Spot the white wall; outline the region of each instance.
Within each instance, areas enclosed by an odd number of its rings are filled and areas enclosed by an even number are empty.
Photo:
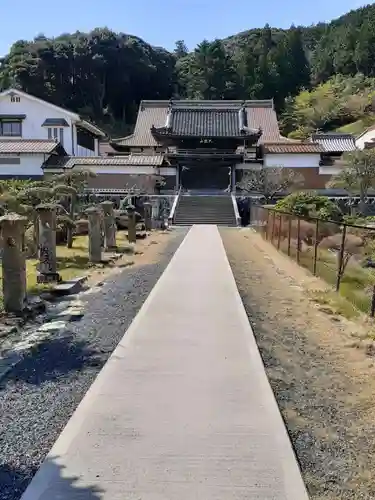
[[[6,164],[0,163],[0,176],[8,175],[21,176],[43,176],[43,171],[41,167],[45,160],[45,155],[41,154],[39,155],[21,155],[18,157],[20,160],[20,164]],[[12,156],[0,155],[1,161],[3,161],[3,159],[12,158]]]
[[[64,112],[37,101],[20,96],[20,102],[11,102],[11,98],[8,94],[0,98],[0,114],[21,115],[26,115],[26,117],[22,122],[22,139],[48,139],[48,132],[47,127],[41,126],[47,118],[54,118],[65,119],[70,127],[64,127],[64,142],[63,146],[69,156],[73,153],[72,148],[72,122],[71,117]],[[7,137],[7,139],[19,139],[19,137]]]
[[[297,168],[304,168],[319,167],[320,158],[320,154],[265,154],[264,159],[264,167],[274,167]]]
[[[42,125],[47,118],[65,119],[69,126],[55,128],[63,128],[63,146],[68,155],[83,156],[99,156],[99,141],[95,137],[95,152],[77,145],[77,134],[74,116],[72,117],[70,113],[48,105],[48,103],[41,102],[20,95],[20,102],[11,102],[11,97],[7,95],[0,97],[0,114],[19,115],[26,115],[26,117],[22,122],[22,139],[48,139],[48,127],[42,127]],[[20,139],[20,137],[5,137],[8,139]],[[61,138],[58,132],[58,140]]]
[[[360,138],[356,139],[355,143],[357,148],[362,149],[360,150],[364,149],[366,141],[367,142],[372,142],[372,139],[375,139],[375,130],[369,130],[369,131],[363,134]]]
[[[319,174],[324,175],[336,175],[340,173],[343,169],[342,167],[328,166],[322,166],[324,167],[319,167]]]
[[[83,157],[94,156],[98,156],[95,151],[92,151],[88,149],[78,145],[76,147],[76,151],[75,156]]]

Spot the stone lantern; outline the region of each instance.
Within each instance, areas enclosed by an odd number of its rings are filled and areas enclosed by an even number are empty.
[[[127,208],[128,222],[128,241],[132,243],[136,243],[136,228],[135,211],[135,207],[131,205],[130,204]]]
[[[100,204],[103,210],[104,224],[105,248],[107,250],[113,250],[117,249],[116,240],[116,223],[114,213],[114,207],[112,201],[105,201]]]
[[[88,232],[89,230],[88,238],[89,236],[89,260],[94,263],[98,263],[102,262],[102,242],[101,219],[101,214],[99,210],[95,207],[91,207],[85,211],[88,215],[89,227]]]
[[[145,227],[146,231],[151,231],[152,227],[152,206],[150,202],[145,202],[144,205],[144,213]]]

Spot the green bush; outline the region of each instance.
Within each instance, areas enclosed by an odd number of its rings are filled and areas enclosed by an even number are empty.
[[[316,193],[304,192],[295,192],[278,201],[275,207],[278,210],[294,214],[303,217],[316,217],[323,220],[331,220],[340,222],[343,216],[341,211],[337,204],[332,201],[327,197],[318,195]]]
[[[343,217],[343,221],[347,224],[352,225],[365,226],[369,224],[374,224],[375,222],[375,216],[369,216],[365,217],[358,215],[344,215]]]

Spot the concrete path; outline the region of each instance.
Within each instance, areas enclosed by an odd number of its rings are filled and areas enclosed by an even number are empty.
[[[194,226],[182,244],[131,326],[71,419],[21,500],[306,500],[307,496],[290,442],[271,390],[216,226]]]

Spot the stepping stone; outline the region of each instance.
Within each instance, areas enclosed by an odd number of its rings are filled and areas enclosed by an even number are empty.
[[[81,277],[63,282],[56,285],[51,289],[51,293],[55,294],[56,295],[68,295],[75,294],[79,292],[83,289],[83,285],[87,278],[86,276],[82,277]]]
[[[39,327],[37,331],[42,332],[51,332],[56,331],[56,332],[60,331],[66,327],[66,322],[61,320],[50,322],[44,324]]]

